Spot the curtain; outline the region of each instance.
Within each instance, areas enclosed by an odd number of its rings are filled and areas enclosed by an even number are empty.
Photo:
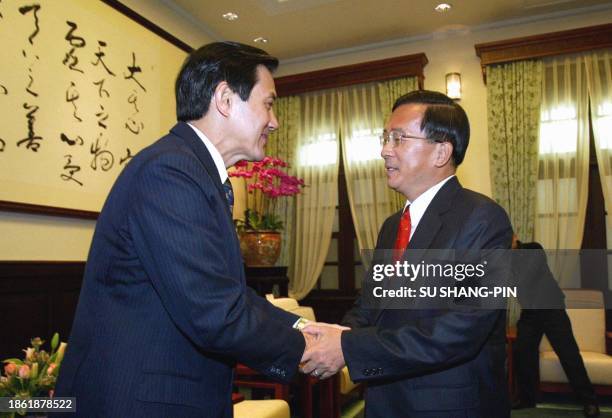
[[[606,49],[584,54],[587,78],[587,82],[590,99],[592,124],[598,164],[606,207],[607,243],[607,249],[612,248],[612,50]]]
[[[581,55],[552,57],[546,60],[543,78],[543,98],[542,102],[538,174],[538,189],[536,237],[546,249],[580,249],[583,234],[588,193],[589,140],[588,99],[585,65]]]
[[[508,213],[515,233],[524,241],[531,241],[534,234],[535,202],[536,192],[538,135],[540,115],[539,111],[542,93],[542,61],[521,61],[487,67],[487,97],[490,170],[493,197]],[[520,315],[520,306],[516,298],[509,298],[507,316],[509,325],[515,325]]]
[[[279,129],[270,135],[266,150],[266,155],[277,157],[289,163],[290,167],[286,171],[291,175],[296,175],[295,162],[295,151],[297,143],[301,105],[299,97],[292,96],[278,98],[273,105],[279,124]],[[280,218],[284,225],[281,235],[281,251],[277,265],[285,266],[289,264],[290,255],[292,251],[292,242],[294,219],[295,197],[264,198],[261,193],[252,193],[247,196],[247,207],[267,213],[274,213]]]
[[[543,75],[543,97],[541,111],[541,117],[537,193],[536,240],[549,250],[580,249],[583,235],[588,194],[589,150],[589,130],[588,97],[586,70],[582,55],[552,57],[546,60]],[[566,256],[551,255],[548,260],[552,271],[562,287],[580,287],[580,272],[577,258],[566,254]]]
[[[487,98],[490,168],[493,197],[509,214],[515,232],[522,241],[532,241],[534,234],[535,205],[538,155],[538,137],[542,91],[542,61],[521,61],[487,67]]]
[[[320,274],[329,248],[337,197],[340,102],[340,92],[335,90],[327,90],[300,96],[301,104],[301,115],[299,124],[296,161],[296,174],[305,180],[306,186],[301,194],[297,196],[294,242],[291,261],[289,266],[290,286],[290,296],[299,300],[306,296],[315,285]]]
[[[387,187],[387,179],[384,167],[384,162],[380,155],[379,137],[383,129],[385,120],[383,114],[389,115],[392,105],[396,98],[409,91],[400,89],[416,87],[416,77],[411,77],[383,83],[370,83],[342,89],[341,143],[350,207],[360,250],[374,249],[379,229],[385,219],[405,204],[405,197]],[[362,258],[362,262],[368,262]],[[385,100],[380,99],[384,96]]]

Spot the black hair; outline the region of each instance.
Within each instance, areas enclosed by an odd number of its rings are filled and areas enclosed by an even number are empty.
[[[175,86],[177,120],[182,121],[190,121],[202,118],[208,111],[211,100],[217,86],[221,81],[226,81],[231,89],[244,101],[248,100],[251,92],[257,81],[257,67],[262,64],[272,73],[278,66],[278,59],[270,55],[265,50],[234,42],[215,42],[203,46],[191,53],[186,59],[176,79]]]
[[[398,98],[395,102],[392,109],[393,111],[400,106],[407,104],[422,104],[426,106],[422,119],[420,128],[427,138],[437,141],[444,142],[450,142],[453,147],[452,159],[455,167],[459,166],[463,160],[469,143],[470,130],[468,118],[464,110],[461,106],[444,94],[439,92],[424,90],[415,90],[404,95]]]

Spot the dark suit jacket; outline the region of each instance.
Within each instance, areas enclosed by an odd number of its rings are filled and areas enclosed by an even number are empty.
[[[432,417],[439,418],[449,417],[493,418],[510,416],[504,370],[505,356],[505,310],[443,310],[439,309],[407,310],[391,309],[379,311],[364,308],[361,297],[342,321],[353,329],[342,334],[342,349],[352,380],[367,381],[366,418]],[[487,197],[462,188],[455,176],[442,187],[431,202],[412,237],[406,255],[413,249],[478,249],[509,248],[512,235],[510,223],[503,209]],[[379,234],[377,249],[393,249],[401,211],[386,219]]]
[[[113,186],[98,220],[88,259],[82,288],[65,358],[60,371],[56,391],[56,396],[76,396],[78,417],[230,417],[232,413],[231,393],[234,361],[239,361],[274,378],[289,381],[295,373],[304,348],[303,336],[291,327],[297,317],[273,306],[247,288],[238,241],[218,173],[211,156],[195,132],[186,123],[178,123],[169,134],[142,151],[129,163]]]

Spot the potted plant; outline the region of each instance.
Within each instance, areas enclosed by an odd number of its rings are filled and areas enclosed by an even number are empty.
[[[281,236],[280,232],[283,228],[283,223],[275,212],[277,198],[284,196],[293,196],[299,194],[304,184],[303,180],[288,174],[282,169],[288,167],[287,163],[278,158],[266,156],[262,161],[250,163],[242,161],[235,165],[236,169],[228,175],[235,177],[241,177],[247,179],[247,192],[261,194],[265,199],[258,199],[259,204],[256,209],[252,208],[245,210],[244,220],[236,220],[236,225],[240,240],[241,251],[246,264],[250,266],[270,266],[275,264],[280,254],[281,242]]]
[[[31,339],[31,347],[24,349],[25,356],[23,360],[12,358],[4,360],[4,375],[0,376],[0,397],[6,397],[16,400],[26,400],[36,397],[52,397],[56,381],[67,344],[59,341],[59,334],[55,333],[51,341],[50,353],[40,349],[45,342],[38,337]],[[19,409],[17,414],[22,416],[26,414],[27,409]],[[0,416],[14,417],[13,413],[5,414]]]

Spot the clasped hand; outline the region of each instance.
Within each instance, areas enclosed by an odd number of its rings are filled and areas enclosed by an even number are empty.
[[[306,343],[306,347],[301,360],[300,369],[303,373],[311,375],[320,379],[325,379],[331,377],[344,367],[345,362],[341,346],[341,334],[343,331],[350,330],[350,328],[334,324],[330,324],[319,322],[312,322],[307,324],[302,330]]]

